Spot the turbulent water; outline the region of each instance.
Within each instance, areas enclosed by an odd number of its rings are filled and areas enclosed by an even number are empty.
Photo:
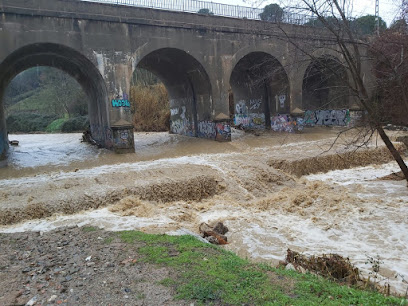
[[[133,191],[103,198],[105,208],[67,215],[55,214],[49,217],[1,227],[0,232],[31,231],[48,231],[57,227],[73,225],[92,225],[115,231],[129,229],[135,229],[158,233],[174,233],[183,228],[197,232],[200,222],[223,221],[229,228],[227,248],[242,256],[258,261],[267,261],[274,264],[283,259],[288,248],[308,254],[337,253],[348,258],[368,275],[372,269],[366,258],[381,256],[381,283],[390,283],[396,292],[404,293],[408,285],[401,280],[408,277],[408,191],[405,181],[376,180],[399,169],[394,163],[319,173],[298,178],[272,168],[267,163],[272,159],[295,159],[301,156],[317,156],[329,146],[336,134],[336,130],[316,129],[293,135],[267,133],[257,136],[234,131],[232,143],[222,143],[161,133],[135,133],[136,154],[118,155],[79,142],[81,134],[41,135],[11,135],[10,139],[20,140],[20,146],[12,148],[8,167],[0,170],[0,196],[4,207],[20,206],[50,202],[57,203],[59,198],[64,198],[65,203],[82,192],[90,197],[119,188],[118,180],[123,179],[129,182],[125,189],[150,186],[143,199]],[[215,194],[203,194],[202,188],[212,188],[217,183]],[[155,198],[148,192],[161,194]],[[194,183],[195,176],[201,178]]]

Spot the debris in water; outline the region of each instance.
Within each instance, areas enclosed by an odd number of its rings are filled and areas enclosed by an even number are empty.
[[[18,146],[19,145],[19,141],[17,140],[13,140],[9,141],[9,144],[13,146]]]
[[[204,238],[213,244],[223,245],[228,244],[227,239],[228,238],[224,235],[228,232],[228,228],[223,224],[224,223],[218,222],[213,226],[209,226],[209,225],[205,223],[201,223],[199,227],[200,232]]]
[[[336,254],[331,254],[319,256],[311,256],[309,257],[288,249],[286,259],[286,264],[292,264],[297,271],[304,269],[307,271],[313,272],[324,277],[337,281],[346,283],[354,286],[360,280],[360,274],[358,269],[350,263],[349,259]]]

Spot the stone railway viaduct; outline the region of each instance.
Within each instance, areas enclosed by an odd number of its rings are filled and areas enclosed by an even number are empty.
[[[212,139],[230,140],[230,114],[235,113],[235,118],[239,123],[270,127],[270,117],[277,113],[290,113],[295,109],[312,109],[320,106],[313,105],[313,99],[329,100],[330,93],[326,92],[326,98],[313,96],[313,90],[308,90],[305,75],[319,75],[319,66],[286,39],[286,35],[316,57],[339,64],[344,60],[333,48],[334,43],[324,30],[303,26],[285,24],[280,27],[276,24],[253,20],[229,18],[70,0],[0,0],[0,101],[8,84],[19,73],[34,66],[51,66],[62,70],[76,79],[89,97],[89,115],[92,136],[101,145],[119,152],[130,152],[134,150],[131,110],[128,97],[131,78],[135,69],[144,68],[158,76],[166,86],[170,98],[171,116],[171,131],[175,133]],[[0,103],[0,160],[7,159],[8,141],[3,102]],[[346,97],[332,107],[347,107],[351,100]],[[366,79],[370,83],[369,65],[365,63]],[[235,101],[231,108],[231,95]],[[342,74],[347,78],[347,70]]]

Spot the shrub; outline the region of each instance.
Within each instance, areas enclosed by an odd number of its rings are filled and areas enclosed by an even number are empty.
[[[19,113],[11,115],[6,119],[6,123],[8,131],[13,133],[14,132],[22,132],[26,133],[33,132],[41,132],[45,131],[48,125],[52,122],[58,118],[54,115],[43,115],[35,113],[30,113],[22,112],[24,113]]]
[[[89,121],[88,116],[79,116],[81,117],[77,117],[71,118],[65,121],[61,126],[61,132],[63,132],[67,133],[72,132],[83,131],[87,129],[89,125]]]
[[[168,97],[166,89],[162,83],[154,85],[148,86],[142,86],[140,85],[131,87],[131,91],[130,98],[135,108],[134,121],[135,131],[168,131],[169,127],[170,113]]]

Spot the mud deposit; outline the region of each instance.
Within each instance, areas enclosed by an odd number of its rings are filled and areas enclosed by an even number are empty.
[[[383,164],[390,160],[384,148],[376,146],[375,140],[363,150],[345,149],[341,141],[327,153],[321,154],[331,147],[337,131],[332,129],[311,129],[302,134],[289,135],[268,133],[258,136],[233,133],[233,143],[217,143],[171,135],[157,134],[138,136],[142,141],[137,154],[116,157],[105,152],[86,163],[74,160],[63,166],[54,161],[30,168],[18,162],[8,169],[7,178],[0,179],[0,232],[48,231],[65,226],[90,225],[113,231],[135,229],[153,233],[181,234],[184,228],[197,233],[199,224],[221,221],[230,229],[226,248],[255,261],[265,261],[275,265],[285,257],[287,248],[311,255],[335,253],[348,258],[368,276],[372,269],[366,262],[368,257],[381,256],[380,281],[391,284],[393,291],[403,293],[407,286],[401,278],[408,279],[408,190],[404,181],[382,180],[377,179],[398,171],[398,166],[393,163]],[[343,169],[350,163],[359,168]],[[15,224],[29,219],[26,223]]]

